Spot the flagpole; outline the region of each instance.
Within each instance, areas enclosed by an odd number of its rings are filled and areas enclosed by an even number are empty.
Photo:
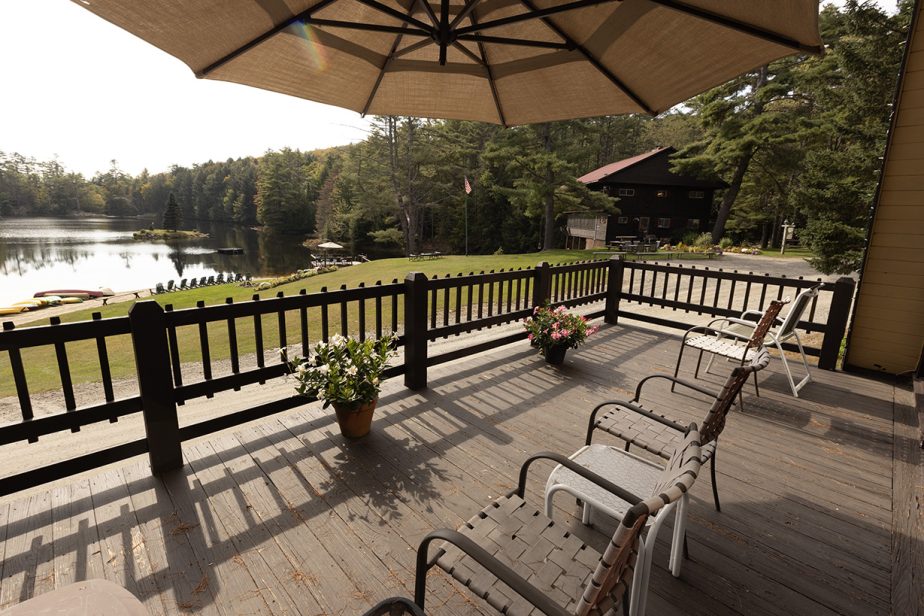
[[[466,192],[464,203],[464,215],[465,237],[465,256],[468,256],[468,202],[469,198]]]

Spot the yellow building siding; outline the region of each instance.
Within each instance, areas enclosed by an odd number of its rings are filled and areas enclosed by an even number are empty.
[[[846,360],[848,366],[875,370],[895,374],[915,369],[924,342],[924,32],[922,26],[924,7],[919,3],[901,81],[894,122],[891,130],[866,258],[859,286]]]

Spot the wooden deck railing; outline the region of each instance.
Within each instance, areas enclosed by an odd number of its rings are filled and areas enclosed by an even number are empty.
[[[737,315],[746,308],[759,309],[771,300],[819,282],[645,263],[630,263],[617,259],[552,266],[542,262],[535,268],[430,278],[420,273],[409,274],[404,281],[369,286],[263,299],[255,295],[251,301],[178,310],[149,301],[136,302],[127,317],[103,319],[96,313],[91,321],[63,324],[55,317],[49,325],[18,329],[8,322],[0,333],[0,353],[6,350],[20,408],[22,420],[0,426],[0,447],[23,441],[34,443],[45,436],[139,413],[143,415],[146,437],[0,479],[0,496],[147,452],[155,474],[182,465],[181,442],[304,404],[306,399],[292,395],[181,427],[181,407],[190,400],[284,376],[287,367],[271,349],[294,346],[305,355],[314,340],[327,340],[334,334],[377,337],[394,332],[403,348],[403,361],[388,370],[387,377],[404,374],[404,384],[411,389],[426,388],[428,367],[520,340],[527,335],[522,328],[476,339],[475,343],[444,350],[436,341],[519,321],[543,304],[572,307],[603,302],[602,307],[585,311],[589,318],[603,317],[609,323],[628,318],[684,329],[708,316]],[[853,280],[845,279],[823,286],[828,319],[818,320],[814,302],[800,328],[825,334],[821,347],[813,350],[822,368],[833,370],[853,294]],[[64,400],[63,411],[39,416],[34,415],[23,351],[41,347],[53,352]],[[77,407],[68,344],[85,354],[95,348],[104,402]],[[129,338],[139,394],[116,399],[110,360],[110,342]],[[637,310],[643,304],[662,310],[657,316]]]

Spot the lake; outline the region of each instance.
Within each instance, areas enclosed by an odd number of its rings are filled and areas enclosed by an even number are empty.
[[[220,273],[240,273],[253,276],[270,276],[290,273],[309,266],[310,251],[301,245],[302,236],[273,235],[244,227],[204,222],[196,224],[196,228],[210,235],[207,239],[164,242],[134,241],[131,232],[151,225],[149,220],[139,219],[95,218],[65,219],[39,218],[7,218],[0,220],[0,306],[31,297],[37,291],[52,289],[91,289],[107,286],[117,292],[153,287],[159,282],[166,284],[168,280],[216,275]],[[241,255],[223,255],[216,252],[219,247],[241,247],[245,252]]]

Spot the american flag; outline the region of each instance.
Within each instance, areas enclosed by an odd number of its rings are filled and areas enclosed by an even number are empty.
[[[472,192],[472,188],[467,177],[468,176],[464,176],[464,189],[466,194],[470,194]]]

